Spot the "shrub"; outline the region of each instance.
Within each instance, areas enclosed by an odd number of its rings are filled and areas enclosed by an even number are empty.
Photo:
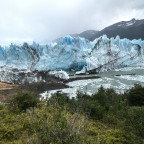
[[[78,103],[77,105],[79,106],[82,105],[82,111],[87,114],[93,119],[97,119],[98,120],[102,119],[104,115],[108,110],[109,109],[108,98],[106,94],[106,90],[102,87],[100,87],[100,90],[99,88],[98,93],[91,95],[93,96],[86,95],[88,94],[83,94],[79,93],[77,97]]]
[[[144,87],[140,86],[142,85],[135,84],[135,86],[128,91],[127,97],[129,105],[134,106],[143,106],[144,104]]]
[[[119,95],[117,94],[113,88],[108,88],[108,90],[107,88],[105,92],[109,103],[109,104],[113,104],[117,103],[119,99]]]
[[[54,94],[48,99],[47,100],[47,106],[52,105],[54,105],[52,106],[61,110],[61,111],[65,109],[67,109],[69,112],[74,113],[77,109],[77,103],[75,98],[70,99],[69,96],[65,95],[67,94],[62,94],[58,92]]]
[[[52,105],[58,107],[62,109],[67,105],[68,105],[70,101],[69,97],[65,94],[62,94],[58,92],[54,94],[47,100],[47,105],[51,105],[54,104]]]
[[[9,107],[12,111],[17,112],[27,111],[25,110],[31,107],[34,107],[32,108],[36,107],[39,102],[38,96],[34,95],[36,94],[25,92],[20,91],[15,95],[14,95],[12,99],[11,99],[9,103],[10,103]]]
[[[50,143],[69,144],[77,143],[76,144],[84,143],[84,141],[88,141],[87,140],[85,136],[86,131],[85,126],[87,123],[87,122],[84,117],[77,113],[76,113],[72,115],[64,110],[62,111],[49,105],[50,106],[44,106],[41,110],[39,109],[35,109],[34,112],[30,113],[30,122],[32,126],[33,124],[33,129],[35,133],[35,136],[33,140],[31,138],[31,143],[49,144]]]
[[[4,107],[1,103],[0,105],[0,109],[1,111]]]
[[[98,102],[99,104],[103,106],[106,106],[108,103],[108,96],[106,94],[106,90],[101,86],[98,90],[98,92],[96,94],[92,95],[93,100],[99,101]]]
[[[125,125],[127,127],[125,127],[127,131],[134,131],[134,133],[138,136],[143,138],[144,140],[144,107],[132,107],[128,109],[126,114],[126,118]]]

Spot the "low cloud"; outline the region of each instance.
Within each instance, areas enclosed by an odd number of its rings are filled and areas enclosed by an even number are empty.
[[[91,29],[100,30],[107,26],[120,21],[125,20],[129,20],[135,17],[137,19],[144,19],[144,0],[123,0],[119,1],[111,0],[100,0],[102,1],[96,0],[5,0],[3,1],[1,0],[0,9],[0,41],[1,43],[5,41],[23,40],[50,41],[59,37],[62,36],[73,33],[79,33],[83,31]]]

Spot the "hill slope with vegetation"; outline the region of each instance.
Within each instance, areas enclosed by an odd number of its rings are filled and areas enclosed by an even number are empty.
[[[22,92],[20,91],[9,100],[8,104],[0,105],[0,143],[3,144],[142,144],[144,140],[144,87],[139,85],[135,85],[134,87],[123,94],[118,94],[112,89],[105,89],[101,87],[98,92],[91,96],[77,92],[77,97],[71,99],[64,94],[56,93],[50,98],[46,100],[40,101],[38,96],[34,93],[30,92]]]

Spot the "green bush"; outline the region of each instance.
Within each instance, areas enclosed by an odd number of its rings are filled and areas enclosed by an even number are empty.
[[[126,113],[126,114],[125,118],[126,116],[125,125],[126,131],[135,131],[133,132],[137,134],[136,135],[143,138],[144,140],[144,107],[132,107],[128,109]]]
[[[134,106],[144,106],[144,87],[143,87],[140,85],[136,84],[135,86],[128,91],[127,97],[129,105]]]
[[[0,105],[0,109],[1,111],[4,107],[1,103]]]
[[[108,96],[106,94],[106,90],[102,87],[100,87],[97,93],[96,93],[91,96],[84,94],[79,93],[77,97],[78,106],[82,105],[82,108],[81,108],[83,112],[84,113],[88,114],[92,119],[96,119],[98,120],[102,119],[106,112],[108,111],[109,107]]]
[[[98,102],[99,104],[103,106],[107,106],[108,102],[108,96],[106,94],[106,90],[101,86],[96,94],[92,95],[93,100],[99,101]]]
[[[86,126],[87,122],[84,117],[77,113],[76,113],[72,115],[66,111],[65,110],[61,111],[60,109],[53,107],[53,105],[48,105],[50,106],[45,106],[41,109],[36,109],[32,112],[30,114],[30,122],[32,126],[33,124],[33,129],[35,133],[35,136],[33,140],[30,141],[34,143],[47,144],[53,143],[64,144],[74,144],[72,143],[80,144],[85,142],[86,144],[87,139],[85,135],[86,131]]]
[[[26,110],[27,109],[31,107],[33,108],[36,107],[39,102],[39,100],[38,96],[34,95],[36,94],[25,92],[20,91],[15,95],[14,95],[12,99],[11,99],[9,103],[10,103],[9,106],[10,109],[15,112],[25,112]]]
[[[119,102],[120,98],[118,94],[117,94],[113,88],[109,88],[105,90],[105,91],[107,98],[109,104],[112,105]]]

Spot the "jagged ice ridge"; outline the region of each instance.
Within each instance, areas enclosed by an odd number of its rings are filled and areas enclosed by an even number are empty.
[[[78,38],[67,36],[59,39],[54,42],[49,43],[46,45],[39,44],[35,42],[31,45],[27,43],[23,43],[22,45],[18,45],[12,44],[9,46],[0,46],[0,67],[7,67],[13,69],[32,71],[38,70],[38,71],[61,70],[69,70],[80,71],[76,74],[83,73],[89,73],[98,72],[125,67],[131,67],[144,66],[144,43],[141,39],[137,40],[120,39],[120,37],[113,38],[109,39],[106,35],[104,35],[96,39],[92,42],[86,39],[78,37]]]

